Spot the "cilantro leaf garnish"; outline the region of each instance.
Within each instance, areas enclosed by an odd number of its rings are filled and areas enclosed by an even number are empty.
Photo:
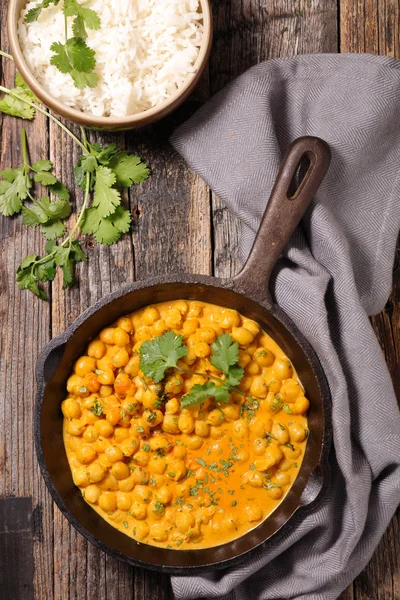
[[[0,175],[4,179],[0,181],[0,213],[4,216],[11,216],[21,211],[23,205],[23,201],[28,197],[29,191],[32,185],[31,181],[27,174],[27,171],[25,167],[20,167],[18,168],[8,168],[2,171]]]
[[[212,351],[212,355],[210,359],[211,364],[217,368],[225,374],[227,378],[226,381],[230,386],[235,386],[239,384],[244,374],[244,369],[236,364],[239,359],[239,348],[238,343],[233,341],[231,335],[227,334],[221,334],[211,346]]]
[[[157,383],[163,379],[168,369],[176,366],[179,359],[187,355],[188,349],[183,345],[184,337],[173,332],[169,332],[162,335],[146,341],[140,346],[140,368],[146,377],[150,377]]]
[[[75,0],[64,0],[64,6],[63,11],[65,16],[76,17],[72,26],[73,33],[76,38],[87,39],[87,34],[86,28],[93,30],[99,30],[101,23],[98,14],[93,10],[81,5]]]
[[[86,43],[82,38],[69,38],[65,44],[58,42],[54,42],[50,48],[53,53],[50,63],[58,68],[61,72],[65,74],[69,73],[72,77],[76,87],[81,89],[87,86],[92,88],[97,86],[98,80],[98,76],[93,71],[96,64],[95,53]]]
[[[29,10],[25,16],[25,22],[30,23],[31,23],[37,20],[41,13],[43,9],[48,8],[51,4],[58,5],[60,0],[43,0],[43,1],[36,5],[36,6]]]
[[[109,165],[116,177],[116,182],[119,187],[130,187],[133,183],[137,184],[146,180],[149,175],[149,170],[146,164],[144,164],[138,156],[129,154],[125,152],[119,152],[110,160]]]

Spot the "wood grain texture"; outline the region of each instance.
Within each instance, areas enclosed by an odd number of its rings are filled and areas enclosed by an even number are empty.
[[[340,0],[340,29],[341,33],[340,48],[342,52],[366,52],[400,58],[399,35],[400,4],[398,0],[368,0],[364,3],[356,0]],[[388,529],[384,535],[369,565],[354,583],[354,598],[372,598],[376,600],[394,600],[400,597],[399,512],[398,510]],[[400,401],[400,247],[399,244],[393,277],[393,287],[391,295],[382,313],[372,319],[372,324],[385,356],[395,387],[397,397]]]
[[[10,323],[0,334],[0,496],[32,497],[33,556],[35,600],[167,600],[173,597],[168,577],[128,567],[99,551],[78,535],[54,506],[41,478],[34,453],[31,431],[35,389],[34,368],[38,353],[48,340],[62,331],[85,309],[102,296],[133,280],[167,272],[195,272],[230,277],[238,271],[242,262],[239,252],[240,228],[238,221],[171,149],[168,138],[174,127],[188,117],[197,104],[189,103],[163,122],[141,131],[117,136],[92,134],[92,138],[102,142],[117,141],[119,145],[139,154],[148,162],[153,174],[148,182],[132,189],[126,199],[133,218],[132,234],[112,248],[100,247],[87,237],[83,243],[90,260],[77,268],[79,286],[64,293],[59,276],[49,289],[50,303],[45,304],[15,287],[15,271],[25,254],[44,249],[40,233],[23,227],[19,219],[0,219],[0,321]],[[215,23],[215,41],[209,69],[209,89],[213,94],[238,75],[262,60],[314,52],[359,51],[399,56],[399,0],[212,0]],[[399,519],[397,515],[386,533],[370,565],[341,596],[339,600],[399,600],[400,594]],[[32,159],[51,157],[63,181],[73,187],[72,166],[78,158],[77,149],[67,136],[38,116],[33,124],[26,125],[33,143],[31,150]],[[400,270],[398,265],[394,275],[394,289],[386,309],[372,321],[392,373],[400,387]],[[0,116],[1,169],[20,160],[19,135],[21,121]],[[5,28],[7,1],[0,0],[0,46],[7,51]],[[1,82],[12,85],[13,66],[7,63]],[[199,98],[206,98],[208,85],[205,78]],[[72,198],[78,208],[83,196]],[[233,593],[223,600],[234,600]]]

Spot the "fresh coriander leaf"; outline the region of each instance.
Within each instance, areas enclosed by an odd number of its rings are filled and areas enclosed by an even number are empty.
[[[116,183],[116,178],[112,171],[108,168],[101,166],[96,169],[96,182],[93,202],[93,206],[97,208],[102,217],[106,217],[115,212],[116,207],[120,205],[121,199],[119,191],[112,187]]]
[[[49,160],[40,160],[38,161],[37,161],[31,165],[32,170],[33,170],[38,173],[43,171],[47,172],[53,170],[53,163]]]
[[[69,192],[65,185],[63,184],[59,181],[55,183],[47,186],[48,190],[53,194],[57,196],[61,200],[69,200],[70,196]]]
[[[58,42],[54,42],[50,48],[53,54],[49,62],[55,66],[63,73],[71,75],[77,88],[82,88],[87,86],[94,87],[97,85],[98,79],[97,75],[93,72],[96,62],[95,57],[95,53],[86,43],[82,38],[69,38],[65,44]]]
[[[19,73],[16,73],[15,82],[16,87],[10,91],[11,93],[5,95],[1,101],[0,99],[0,112],[13,116],[29,120],[32,120],[35,114],[34,108],[28,105],[26,101],[35,102],[40,102],[24,81]],[[11,94],[16,94],[18,98],[13,95]]]
[[[203,402],[209,398],[214,397],[217,390],[217,387],[214,382],[209,381],[203,384],[197,384],[192,387],[189,392],[182,397],[181,404],[181,408],[186,408]]]
[[[73,78],[74,84],[78,89],[83,89],[86,87],[93,89],[97,86],[98,82],[98,75],[95,73],[82,73],[78,71],[74,70],[71,73],[71,77]]]
[[[78,3],[77,0],[65,0],[63,11],[65,16],[75,16],[74,22],[72,28],[75,37],[85,39],[87,38],[86,28],[93,30],[99,30],[101,23],[98,14],[94,11],[85,7],[85,6]]]
[[[87,155],[89,156],[83,156],[81,162],[83,169],[85,173],[90,173],[94,172],[97,168],[98,167],[98,163],[96,157],[91,155]]]
[[[62,237],[66,233],[66,228],[62,221],[58,219],[51,221],[47,225],[42,225],[42,232],[46,240],[50,241],[51,240],[55,240]]]
[[[146,377],[150,377],[157,383],[161,381],[169,368],[174,367],[181,358],[187,355],[188,349],[183,345],[184,337],[173,332],[169,332],[154,338],[143,343],[140,348],[140,368]]]
[[[25,16],[25,22],[30,23],[31,23],[37,20],[42,10],[49,7],[51,4],[58,5],[60,0],[43,0],[43,1],[36,5],[36,6],[29,10]]]
[[[4,216],[11,216],[21,211],[22,207],[22,203],[28,196],[28,192],[32,185],[30,178],[27,176],[23,167],[14,169],[9,167],[0,173],[4,180],[0,180],[0,213]]]
[[[52,273],[51,268],[51,264],[47,264],[47,268],[43,265],[39,265],[35,264],[41,259],[36,255],[30,255],[23,260],[17,271],[17,284],[21,290],[29,290],[41,299],[45,300],[46,296],[43,290],[39,288],[38,281],[46,281],[51,278]]]
[[[134,184],[140,183],[144,181],[149,177],[150,171],[146,164],[141,161],[140,157],[134,155],[130,155],[126,152],[118,152],[110,161],[108,166],[112,170],[116,177],[116,184],[120,187],[130,187]]]
[[[237,386],[240,382],[242,379],[244,375],[244,371],[243,367],[240,366],[236,364],[237,365],[231,365],[228,370],[226,379],[226,383],[231,386]]]
[[[57,178],[53,175],[51,173],[44,171],[42,171],[37,173],[34,177],[35,182],[40,183],[46,186],[53,185],[58,182]]]
[[[215,386],[214,397],[217,402],[221,402],[225,403],[229,401],[229,387],[225,385]]]
[[[103,147],[98,143],[94,143],[91,147],[91,152],[96,158],[99,163],[104,166],[109,166],[109,163],[113,156],[118,153],[118,149],[115,143],[108,144],[107,146]]]
[[[46,258],[48,259],[40,263],[35,266],[35,273],[38,279],[43,282],[50,281],[54,279],[56,271],[55,266],[54,258],[50,256]]]
[[[55,251],[54,259],[57,266],[61,267],[63,272],[63,289],[72,286],[74,281],[74,263],[87,259],[86,255],[82,250],[78,242],[71,242],[67,247],[59,246],[53,247],[53,251]]]
[[[115,212],[106,218],[102,218],[98,208],[92,207],[86,211],[83,223],[81,229],[83,233],[89,235],[93,234],[96,240],[97,241],[102,244],[110,245],[118,241],[122,234],[127,232],[130,228],[131,216],[129,211],[120,206],[116,208]]]
[[[212,353],[210,360],[211,364],[224,373],[228,375],[229,368],[237,363],[239,359],[239,348],[238,343],[233,341],[231,335],[225,333],[218,336],[215,342],[211,345]]]

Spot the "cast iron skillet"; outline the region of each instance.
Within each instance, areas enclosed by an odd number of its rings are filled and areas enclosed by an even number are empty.
[[[177,574],[206,571],[230,566],[256,547],[267,542],[294,514],[315,500],[325,483],[328,471],[327,456],[330,444],[330,395],[324,374],[316,356],[309,344],[286,315],[272,302],[268,289],[268,282],[273,268],[284,247],[316,192],[329,166],[331,154],[326,143],[315,137],[300,138],[291,145],[284,159],[250,255],[242,271],[234,279],[226,280],[196,275],[169,275],[132,284],[121,290],[104,298],[87,310],[61,335],[50,342],[40,355],[37,367],[38,394],[35,415],[35,436],[37,453],[43,476],[54,500],[62,512],[77,530],[102,550],[132,565]],[[272,336],[294,364],[311,403],[308,415],[310,434],[301,470],[289,493],[271,516],[253,530],[236,540],[214,548],[183,551],[164,549],[138,543],[111,526],[104,520],[84,501],[78,488],[74,486],[63,443],[61,402],[65,397],[65,386],[74,361],[84,352],[89,340],[120,317],[147,305],[176,299],[194,299],[232,308],[257,322]],[[307,158],[310,164],[295,194],[289,197],[289,190],[300,164]]]

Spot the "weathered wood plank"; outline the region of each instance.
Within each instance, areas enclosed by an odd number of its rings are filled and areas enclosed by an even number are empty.
[[[49,341],[49,326],[50,320],[49,307],[27,292],[19,292],[15,282],[15,271],[25,256],[43,250],[43,238],[39,232],[22,226],[21,217],[9,219],[2,218],[0,226],[0,321],[4,324],[0,338],[0,462],[1,466],[0,491],[1,496],[15,495],[32,498],[34,519],[33,523],[34,591],[38,598],[51,598],[53,583],[52,532],[52,502],[39,472],[34,450],[32,433],[35,396],[34,368],[39,351]],[[0,170],[8,166],[19,166],[21,162],[20,133],[22,125],[26,128],[30,145],[30,156],[32,161],[47,157],[48,149],[47,121],[40,114],[32,124],[9,117],[2,117],[0,121]],[[9,51],[6,31],[6,12],[8,3],[2,0],[0,4],[0,42],[2,50]],[[12,61],[2,60],[4,67],[2,78],[4,85],[13,87],[15,70]],[[9,568],[7,575],[12,577],[16,574]]]
[[[364,3],[357,0],[340,0],[341,52],[363,52],[400,57],[399,25],[400,9],[398,0],[369,0]],[[378,548],[371,562],[361,575],[354,581],[354,591],[356,600],[371,598],[378,600],[394,600],[400,597],[400,558],[398,550],[399,518],[398,513],[393,519]],[[373,327],[384,352],[395,386],[397,395],[400,401],[400,280],[399,259],[394,270],[393,291],[383,312],[372,320]]]

